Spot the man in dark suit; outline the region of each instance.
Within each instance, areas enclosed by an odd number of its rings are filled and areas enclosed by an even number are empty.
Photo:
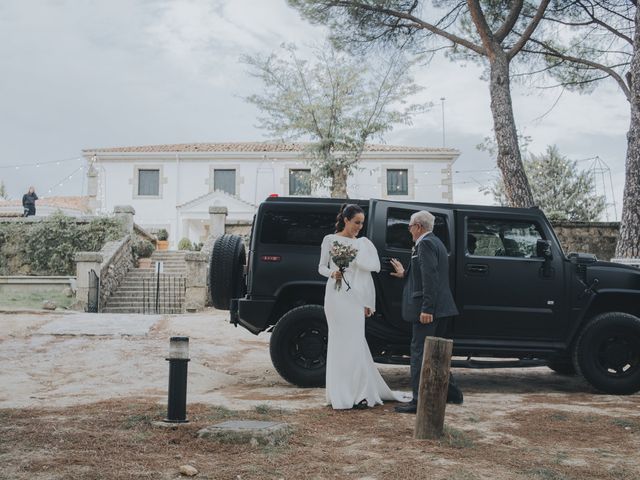
[[[445,335],[448,318],[459,314],[449,286],[449,274],[448,255],[445,246],[433,232],[435,216],[426,211],[418,211],[410,217],[409,230],[415,243],[412,253],[411,262],[407,271],[397,259],[390,260],[394,270],[390,275],[405,279],[402,306],[402,318],[412,324],[411,361],[411,378],[414,397],[410,403],[395,407],[396,411],[402,413],[416,413],[419,383],[424,351],[424,341],[427,336],[436,336],[441,337]],[[450,376],[447,403],[463,404],[463,394]]]

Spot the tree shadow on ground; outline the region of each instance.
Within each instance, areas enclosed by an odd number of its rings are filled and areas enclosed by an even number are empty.
[[[508,393],[517,394],[540,393],[597,393],[580,375],[560,375],[545,367],[529,368],[481,369],[458,368],[452,369],[457,383],[464,393]],[[384,379],[393,390],[410,390],[409,367],[383,371]]]

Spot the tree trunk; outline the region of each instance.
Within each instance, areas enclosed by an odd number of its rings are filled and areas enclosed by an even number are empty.
[[[347,174],[344,168],[338,166],[333,172],[333,176],[331,188],[331,198],[348,198],[347,191]]]
[[[615,254],[616,258],[640,258],[640,53],[640,8],[636,8],[633,54],[631,65],[630,107],[631,105],[630,126],[627,136],[628,143],[626,161],[625,181],[620,231]]]
[[[529,207],[535,204],[524,168],[519,148],[510,91],[509,62],[507,55],[502,49],[496,47],[496,53],[490,59],[490,84],[491,109],[493,117],[496,142],[498,148],[497,159],[497,164],[501,171],[505,188],[505,192],[509,206],[516,207]]]

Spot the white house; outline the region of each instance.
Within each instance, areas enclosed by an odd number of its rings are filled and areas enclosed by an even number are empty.
[[[312,190],[305,178],[311,171],[304,158],[304,143],[268,143],[251,142],[245,143],[183,144],[106,148],[82,150],[88,165],[88,192],[95,212],[112,212],[115,205],[132,205],[136,212],[136,223],[150,230],[165,228],[174,247],[182,237],[201,242],[208,235],[210,206],[225,206],[228,210],[228,222],[247,222],[251,220],[258,204],[270,195],[328,196],[327,190]],[[351,198],[379,198],[444,202],[453,202],[451,167],[459,155],[457,150],[444,148],[368,145],[362,156],[359,170],[348,181],[348,193]]]

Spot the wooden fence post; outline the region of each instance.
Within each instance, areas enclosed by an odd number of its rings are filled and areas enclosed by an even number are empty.
[[[414,438],[419,439],[437,439],[443,435],[445,411],[448,388],[450,367],[453,345],[452,340],[435,337],[425,337],[424,353],[421,371]]]

